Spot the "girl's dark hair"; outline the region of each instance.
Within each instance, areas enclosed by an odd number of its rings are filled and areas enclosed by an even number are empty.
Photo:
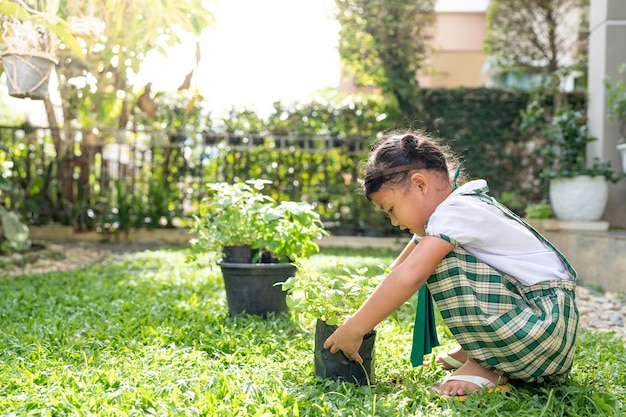
[[[422,131],[409,131],[400,132],[390,132],[380,137],[373,143],[369,157],[363,167],[364,179],[362,183],[365,196],[369,199],[371,194],[379,190],[384,183],[400,184],[407,180],[411,172],[416,169],[425,169],[437,171],[450,180],[453,174],[460,166],[457,158],[450,153],[447,147],[443,146]]]

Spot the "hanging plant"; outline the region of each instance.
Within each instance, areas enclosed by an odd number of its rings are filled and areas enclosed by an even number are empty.
[[[82,57],[82,51],[76,39],[72,34],[68,25],[64,20],[56,16],[56,10],[41,12],[28,6],[23,0],[17,0],[16,2],[6,1],[0,2],[0,12],[3,16],[0,50],[2,61],[7,78],[9,95],[20,98],[45,99],[48,95],[48,86],[53,67],[59,62],[56,53],[60,40],[74,52]]]

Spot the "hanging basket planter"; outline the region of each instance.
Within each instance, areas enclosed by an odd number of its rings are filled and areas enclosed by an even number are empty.
[[[51,73],[54,66],[55,62],[47,58],[36,56],[16,54],[4,54],[2,58],[3,63],[7,77],[8,92],[10,96],[21,98],[29,98],[37,100],[45,99],[48,95],[48,87]]]
[[[75,35],[96,39],[103,39],[106,28],[106,24],[103,20],[94,16],[70,16],[66,19],[71,32]]]

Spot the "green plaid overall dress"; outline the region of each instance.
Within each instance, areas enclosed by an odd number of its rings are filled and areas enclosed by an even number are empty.
[[[535,229],[487,194],[485,190],[461,194],[470,198],[477,198],[500,209],[532,231],[540,240],[557,254],[572,276],[572,280],[551,280],[528,286],[482,262],[458,245],[443,259],[427,282],[427,286],[444,321],[457,341],[472,359],[494,373],[527,382],[545,382],[555,378],[561,378],[569,373],[575,355],[578,312],[575,302],[575,287],[576,273],[562,254]],[[450,241],[446,236],[438,236]]]

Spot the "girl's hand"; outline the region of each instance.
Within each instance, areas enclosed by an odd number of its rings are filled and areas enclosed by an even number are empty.
[[[331,354],[335,354],[341,350],[348,359],[352,361],[356,361],[363,364],[363,360],[359,354],[358,351],[362,343],[363,335],[358,334],[358,332],[353,332],[348,322],[346,322],[339,327],[332,335],[327,338],[323,346],[325,349],[329,349]]]

